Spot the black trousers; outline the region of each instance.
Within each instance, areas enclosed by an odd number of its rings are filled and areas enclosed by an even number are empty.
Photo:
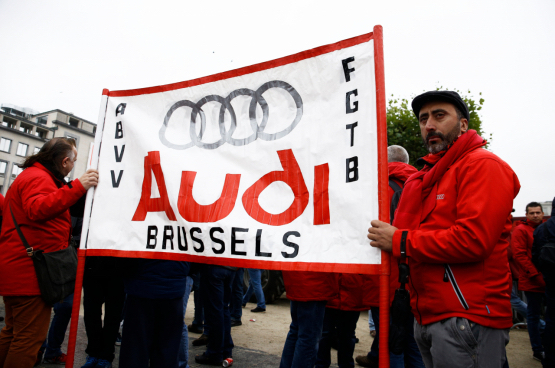
[[[119,368],[178,368],[178,356],[184,322],[183,315],[183,297],[175,299],[150,299],[129,295],[127,296],[119,364]]]
[[[119,329],[125,298],[123,279],[122,277],[110,277],[97,275],[86,270],[83,281],[84,297],[83,303],[84,309],[84,321],[88,340],[86,352],[89,356],[107,360],[112,362],[114,358],[115,343]],[[102,320],[102,305],[105,304],[105,309],[104,324]]]

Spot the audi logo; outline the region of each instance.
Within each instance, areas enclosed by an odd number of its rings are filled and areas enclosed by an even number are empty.
[[[206,96],[195,103],[189,100],[181,100],[172,105],[165,117],[159,133],[159,138],[164,145],[172,149],[183,150],[196,146],[205,149],[215,149],[226,143],[236,146],[248,145],[259,138],[266,141],[273,141],[287,136],[299,123],[303,114],[303,104],[301,96],[291,85],[283,81],[274,80],[264,84],[255,91],[245,88],[234,90],[225,98],[218,95],[212,95]],[[297,109],[295,117],[290,125],[283,130],[276,133],[264,133],[269,116],[269,106],[262,94],[272,88],[281,88],[288,92],[294,100]],[[181,107],[188,107],[192,109],[189,129],[191,142],[184,144],[176,144],[169,142],[166,138],[166,130],[172,114]],[[250,96],[249,116],[252,133],[249,137],[238,139],[232,137],[237,126],[237,118],[231,102],[236,96]],[[205,143],[201,141],[206,127],[206,118],[202,106],[211,101],[219,102],[221,106],[219,114],[219,129],[221,138],[213,143]],[[261,107],[263,115],[259,126],[256,118],[256,109],[258,103]],[[224,121],[226,109],[229,113],[231,120],[230,129],[226,130]],[[196,134],[196,116],[200,114],[200,132]]]

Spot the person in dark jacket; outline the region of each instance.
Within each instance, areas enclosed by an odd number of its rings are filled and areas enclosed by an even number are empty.
[[[543,362],[543,367],[555,368],[555,271],[552,267],[544,268],[538,262],[541,250],[546,244],[550,244],[555,245],[555,198],[553,199],[551,217],[544,223],[537,227],[533,234],[534,240],[532,251],[532,259],[542,272],[546,288],[546,325],[544,335],[545,358]]]
[[[119,331],[121,316],[125,300],[124,283],[123,276],[118,258],[102,256],[87,256],[83,281],[84,300],[83,298],[84,320],[87,337],[87,345],[86,352],[88,356],[85,363],[81,368],[110,368],[114,358],[115,344]],[[102,308],[103,304],[105,313],[102,319]]]
[[[223,266],[204,264],[201,269],[201,283],[200,287],[202,290],[205,320],[209,333],[209,337],[207,343],[207,349],[204,353],[195,356],[195,361],[200,364],[207,365],[221,365],[224,359],[231,358],[234,345],[231,335],[231,327],[230,304],[232,296],[232,283],[238,268]]]
[[[545,294],[545,284],[542,275],[536,268],[532,261],[533,231],[542,223],[544,214],[541,204],[536,202],[531,202],[526,207],[526,221],[518,223],[512,233],[511,242],[511,246],[514,253],[513,256],[519,267],[520,275],[519,273],[518,289],[525,292],[527,303],[527,328],[533,353],[533,358],[539,361],[543,361],[544,350],[541,338],[540,319],[541,307]]]
[[[129,259],[123,267],[129,274],[124,277],[125,291],[127,295],[119,363],[120,368],[178,368],[180,344],[184,324],[183,315],[183,299],[186,287],[186,278],[189,272],[189,262],[149,259]]]

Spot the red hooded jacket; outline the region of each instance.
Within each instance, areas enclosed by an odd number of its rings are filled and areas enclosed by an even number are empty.
[[[520,221],[515,227],[513,231],[511,241],[514,259],[516,260],[520,272],[519,276],[518,289],[524,291],[543,293],[545,292],[545,283],[541,274],[532,262],[532,257],[531,252],[534,238],[533,237],[533,232],[540,224],[527,221]]]
[[[402,188],[409,177],[418,172],[416,168],[411,165],[400,162],[388,162],[389,178],[393,180]],[[391,257],[391,264],[390,287],[390,305],[394,298],[395,291],[400,285],[398,280],[399,276],[398,269],[398,258]],[[368,276],[367,282],[371,283],[371,287],[369,289],[370,294],[367,298],[371,301],[371,306],[378,307],[379,305],[379,276],[377,275]],[[388,186],[389,202],[390,203],[395,192],[392,188]]]
[[[431,176],[425,177],[422,186],[428,185],[429,192],[422,192],[423,198],[405,198],[410,192],[408,186],[414,187],[413,180],[417,180],[416,174],[407,181],[395,219],[397,229],[393,238],[393,255],[400,258],[402,237],[406,235],[406,252],[410,269],[411,305],[418,323],[425,325],[453,317],[463,317],[487,327],[504,329],[512,327],[512,314],[510,302],[510,272],[507,257],[507,237],[511,229],[510,215],[514,198],[519,192],[520,184],[513,170],[500,158],[476,144],[476,133],[470,130],[458,139],[442,158],[435,164],[440,170],[428,169]],[[416,228],[397,226],[400,217],[407,223],[416,222]],[[422,201],[421,207],[410,207],[411,200]],[[414,213],[407,210],[415,208],[422,212]],[[433,181],[424,182],[431,177]]]
[[[87,192],[77,178],[66,186],[41,164],[37,163],[26,169],[15,179],[6,195],[3,211],[3,223],[0,235],[0,296],[27,296],[40,295],[38,284],[32,260],[27,254],[15,227],[10,211],[10,206],[23,234],[30,245],[35,249],[41,249],[48,253],[66,248],[70,237],[71,223],[69,208]]]

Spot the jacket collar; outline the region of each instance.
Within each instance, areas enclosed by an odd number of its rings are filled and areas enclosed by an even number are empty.
[[[40,163],[36,162],[31,166],[37,168],[49,174],[55,182],[58,187],[63,187],[61,186],[68,184],[62,176],[61,178],[61,174],[56,174],[53,172],[53,168],[48,168],[44,165]]]

